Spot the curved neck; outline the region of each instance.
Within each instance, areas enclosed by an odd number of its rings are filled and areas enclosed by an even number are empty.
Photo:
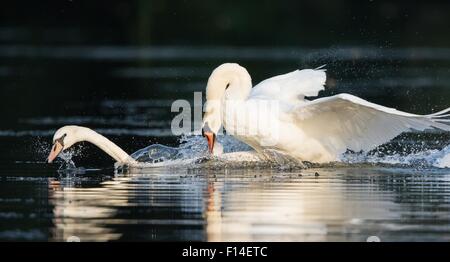
[[[89,142],[95,145],[101,149],[110,156],[118,162],[126,164],[133,164],[137,162],[134,159],[118,146],[111,141],[105,137],[94,131],[88,128],[82,128],[79,133],[81,140]]]
[[[241,71],[237,71],[234,75],[230,76],[230,81],[231,85],[225,93],[226,96],[225,99],[230,100],[246,100],[248,97],[251,91],[252,87],[252,83],[250,75],[249,75],[246,70],[245,72]]]
[[[209,77],[206,89],[206,99],[209,101],[219,101],[224,99],[235,100],[243,100],[247,99],[251,91],[252,87],[252,81],[250,76],[247,70],[237,64],[230,63],[226,63],[216,68]]]
[[[224,113],[227,109],[227,104],[237,103],[238,104],[248,98],[252,89],[252,82],[249,72],[243,67],[234,63],[225,63],[214,69],[209,78],[206,89],[206,98],[205,113],[203,117],[203,125],[208,124],[209,128],[216,134],[224,123],[223,118]]]

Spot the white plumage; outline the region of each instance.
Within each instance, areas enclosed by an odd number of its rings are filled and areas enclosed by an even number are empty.
[[[203,123],[217,133],[220,128],[220,124],[224,124],[225,129],[263,155],[277,153],[291,157],[301,161],[322,162],[338,161],[340,156],[348,149],[355,151],[368,151],[392,139],[406,131],[413,130],[422,131],[428,129],[438,129],[446,131],[450,131],[448,115],[449,108],[434,114],[424,115],[417,115],[378,105],[349,94],[340,94],[333,96],[315,99],[309,102],[305,97],[317,96],[320,91],[324,89],[326,74],[324,69],[311,69],[299,70],[267,79],[252,88],[250,76],[246,69],[236,64],[224,64],[215,69],[208,82],[207,95],[221,101],[215,108],[211,106],[205,114]],[[255,108],[263,101],[274,101],[279,104],[279,109],[274,116],[272,112],[261,114],[261,110]],[[242,132],[242,130],[256,130],[256,132]],[[272,141],[271,145],[266,144],[268,140]],[[272,129],[278,129],[271,134]],[[233,103],[226,102],[233,99]]]
[[[450,131],[450,126],[444,123],[447,120],[441,119],[442,115],[417,115],[404,112],[372,103],[355,96],[347,94],[340,94],[330,97],[320,98],[299,106],[295,107],[292,111],[298,125],[308,136],[320,140],[325,147],[329,150],[341,153],[348,149],[355,151],[368,151],[392,139],[406,131],[413,130],[421,131],[431,128],[435,128]]]
[[[251,93],[249,99],[261,99],[268,98],[272,99],[276,97],[281,101],[288,103],[295,103],[303,101],[305,96],[317,96],[320,91],[324,90],[326,78],[325,70],[317,69],[318,70],[308,69],[303,70],[298,70],[285,74],[277,76],[264,80],[253,88]]]

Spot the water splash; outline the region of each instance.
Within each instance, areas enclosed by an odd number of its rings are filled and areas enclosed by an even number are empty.
[[[171,147],[159,144],[154,144],[139,150],[132,154],[131,156],[139,162],[141,167],[169,167],[190,166],[188,167],[204,166],[208,162],[210,166],[214,162],[215,166],[233,162],[236,163],[261,161],[260,157],[256,157],[254,152],[251,152],[251,148],[247,145],[230,136],[218,136],[217,143],[215,148],[221,151],[223,150],[223,154],[212,156],[207,152],[207,143],[205,139],[198,135],[185,135],[180,138],[180,144],[176,147]]]
[[[170,147],[163,145],[155,144],[139,150],[131,155],[135,159],[140,163],[137,167],[145,168],[158,167],[171,167],[169,168],[186,167],[192,169],[202,168],[203,169],[242,168],[264,168],[291,169],[304,168],[305,164],[284,154],[270,150],[264,151],[264,154],[260,155],[249,146],[231,136],[218,136],[215,148],[219,151],[213,155],[209,154],[206,140],[202,137],[198,135],[187,135],[181,137],[179,146],[175,147]]]
[[[74,162],[73,159],[74,156],[78,156],[82,154],[83,149],[82,145],[75,145],[77,146],[71,148],[67,150],[62,151],[59,155],[56,161],[60,166],[58,168],[57,172],[62,175],[80,174],[84,174],[86,170],[82,167],[77,167]]]
[[[59,155],[55,162],[60,164],[58,170],[65,170],[77,168],[73,160],[72,161],[73,156],[79,155],[82,151],[82,145],[78,145],[67,150],[62,151]],[[52,147],[52,144],[45,139],[41,136],[37,136],[32,145],[33,150],[36,150],[37,156],[40,161],[34,163],[47,163],[47,157],[49,154]]]
[[[83,150],[82,146],[77,146],[73,148],[71,148],[60,153],[61,154],[57,157],[63,161],[57,161],[60,165],[57,171],[59,175],[60,180],[68,179],[70,180],[74,177],[79,175],[83,175],[87,173],[88,172],[96,171],[99,169],[87,169],[83,167],[77,167],[74,162],[72,157],[76,156],[81,155]]]
[[[450,145],[442,149],[429,149],[425,144],[418,142],[413,145],[407,144],[411,141],[400,140],[392,143],[399,143],[397,151],[392,149],[389,145],[367,153],[359,153],[349,152],[343,155],[338,163],[324,164],[316,164],[299,162],[288,156],[272,151],[265,152],[264,156],[259,155],[247,145],[237,140],[231,136],[218,136],[218,142],[223,148],[223,154],[216,156],[211,156],[207,151],[207,145],[204,137],[191,135],[192,136],[182,136],[179,147],[170,147],[158,144],[155,144],[137,151],[131,156],[141,163],[140,167],[176,167],[183,166],[193,168],[222,168],[226,167],[235,168],[265,168],[288,169],[303,168],[311,166],[317,167],[342,166],[348,166],[366,164],[372,165],[399,166],[417,168],[443,168],[450,167]]]
[[[391,154],[386,154],[383,152],[377,152],[369,154],[365,153],[354,153],[344,154],[340,161],[350,164],[359,164],[363,163],[378,164],[392,165],[399,166],[405,166],[417,168],[428,168],[433,167],[442,168],[446,168],[450,167],[450,145],[442,149],[432,149],[406,154],[402,152],[395,152]]]
[[[59,154],[59,158],[63,160],[62,163],[63,165],[58,169],[65,169],[72,168],[76,168],[76,166],[72,159],[73,156],[75,155],[73,150],[66,150],[68,151],[64,151]]]

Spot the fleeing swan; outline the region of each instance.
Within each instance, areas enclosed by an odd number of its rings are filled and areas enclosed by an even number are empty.
[[[119,163],[122,164],[132,165],[136,165],[137,161],[135,160],[122,149],[107,138],[88,128],[79,126],[64,126],[56,131],[53,138],[53,145],[50,153],[48,157],[48,163],[52,163],[55,158],[64,150],[69,148],[73,145],[79,142],[86,141],[91,143],[95,145],[101,149]]]
[[[177,148],[172,148],[156,144],[150,146],[139,150],[131,155],[127,154],[124,150],[102,135],[89,128],[80,126],[70,125],[62,127],[56,131],[53,137],[53,144],[51,150],[47,159],[48,163],[52,163],[57,156],[63,151],[77,143],[85,141],[93,144],[98,147],[114,159],[119,166],[124,165],[131,167],[137,167],[139,168],[165,166],[164,162],[168,160],[169,164],[180,165],[192,163],[197,160],[201,162],[201,160],[207,160],[210,158],[202,151],[195,155],[193,151],[187,148],[181,146]],[[249,162],[255,163],[261,160],[254,151],[239,151],[237,152],[231,152],[222,154],[218,160],[225,161],[230,161],[238,163]],[[190,155],[188,160],[183,155],[183,148],[187,151],[184,153]],[[156,149],[157,152],[152,152]]]
[[[348,150],[357,152],[370,150],[392,139],[406,131],[413,130],[421,131],[432,128],[450,131],[448,115],[449,108],[434,114],[424,115],[411,114],[375,104],[349,94],[343,94],[311,100],[304,98],[318,95],[319,91],[324,90],[326,75],[323,69],[314,69],[299,70],[267,79],[252,88],[251,77],[245,68],[235,63],[227,63],[221,65],[214,70],[209,78],[206,89],[206,103],[203,121],[202,134],[207,139],[209,150],[213,153],[217,133],[223,125],[227,132],[252,147],[262,156],[269,156],[274,153],[288,156],[298,160],[319,163],[338,161],[340,156]],[[273,103],[277,104],[277,110],[260,112],[265,108],[257,105]]]

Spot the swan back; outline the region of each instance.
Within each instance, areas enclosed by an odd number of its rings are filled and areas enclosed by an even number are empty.
[[[324,69],[306,69],[302,70],[298,70],[285,74],[276,76],[263,81],[254,87],[250,96],[251,98],[262,99],[275,99],[294,105],[304,101],[304,96],[317,96],[320,91],[324,90],[324,86],[326,81],[326,74]]]

